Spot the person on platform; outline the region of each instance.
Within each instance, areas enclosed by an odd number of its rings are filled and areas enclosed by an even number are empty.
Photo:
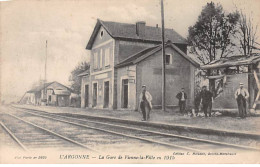
[[[176,95],[176,97],[179,101],[180,113],[185,114],[186,105],[187,95],[184,91],[184,88],[182,88],[180,92]]]
[[[201,88],[198,86],[196,90],[194,102],[195,112],[193,116],[198,116],[199,110],[200,110],[200,106],[201,96],[200,98],[201,92]]]
[[[211,117],[211,113],[213,100],[213,95],[208,89],[207,91],[207,86],[203,86],[202,89],[201,93],[200,94],[201,101],[200,103],[202,106],[202,110],[204,111],[205,117],[208,117],[208,113],[210,118]]]
[[[146,90],[146,86],[144,84],[142,87],[142,91],[139,97],[139,107],[141,110],[143,117],[142,121],[146,121],[149,120],[150,116],[150,112],[152,108],[152,102],[151,104],[152,98],[152,97],[150,93]]]
[[[244,89],[244,84],[242,83],[240,83],[240,87],[236,90],[235,94],[235,98],[237,101],[238,108],[239,114],[239,115],[241,118],[245,118],[247,114],[246,111],[246,101],[249,97],[249,94],[247,89],[245,87]]]

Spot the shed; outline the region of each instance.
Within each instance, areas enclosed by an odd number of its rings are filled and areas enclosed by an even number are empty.
[[[207,70],[207,77],[209,80],[209,84],[210,90],[214,93],[215,101],[212,108],[231,109],[237,109],[236,101],[234,97],[235,90],[238,88],[240,82],[243,82],[246,88],[248,88],[250,96],[248,103],[250,109],[256,109],[258,104],[260,104],[259,98],[260,94],[259,90],[260,90],[259,74],[260,68],[260,53],[257,53],[246,56],[241,55],[223,58],[213,61],[208,64],[201,66],[201,70]]]

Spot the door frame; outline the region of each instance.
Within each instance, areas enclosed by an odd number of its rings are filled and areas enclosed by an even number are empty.
[[[109,108],[110,98],[110,89],[111,91],[110,84],[110,79],[104,79],[103,82],[103,89],[102,87],[103,91],[102,89],[103,93],[103,107],[104,109],[105,95],[105,82],[109,82],[109,91],[108,94],[109,92],[108,99],[109,97],[108,107],[106,108]]]
[[[87,107],[89,107],[90,102],[89,104],[90,90],[89,92],[90,87],[89,83],[87,84],[85,84],[84,87],[84,97],[85,95],[84,100],[85,98],[84,105],[85,103],[84,107],[86,108]],[[86,107],[86,86],[88,86],[88,94],[87,101],[88,99],[88,104]]]
[[[97,88],[96,101],[96,106],[94,107],[97,107],[98,101],[98,81],[93,81],[92,84],[92,106],[93,108],[94,96],[94,84],[96,83],[97,84]]]
[[[120,79],[120,108],[123,109],[127,109],[128,107],[128,106],[125,108],[123,108],[123,103],[122,99],[123,93],[123,86],[122,88],[123,82],[122,81],[126,79],[130,80],[128,79],[130,78],[126,75],[127,76],[122,76]],[[129,102],[129,84],[128,86],[128,104]]]

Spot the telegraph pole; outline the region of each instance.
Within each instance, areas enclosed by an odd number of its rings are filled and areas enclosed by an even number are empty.
[[[46,39],[46,44],[45,57],[45,70],[44,83],[44,93],[46,97],[47,100],[47,93],[46,86],[47,72],[46,73],[47,67],[47,41]]]
[[[165,111],[165,50],[164,35],[164,11],[163,0],[161,0],[161,15],[162,31],[162,111]]]

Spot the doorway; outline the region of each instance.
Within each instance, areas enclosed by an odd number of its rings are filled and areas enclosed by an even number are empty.
[[[122,82],[122,97],[121,101],[122,103],[121,107],[123,108],[127,108],[128,106],[128,79],[123,79]]]
[[[109,102],[109,81],[105,81],[107,82],[104,82],[104,106],[102,107],[107,108],[108,108]]]
[[[85,85],[85,107],[89,107],[89,85]]]
[[[96,107],[97,105],[97,83],[94,83],[93,86],[93,107]]]

